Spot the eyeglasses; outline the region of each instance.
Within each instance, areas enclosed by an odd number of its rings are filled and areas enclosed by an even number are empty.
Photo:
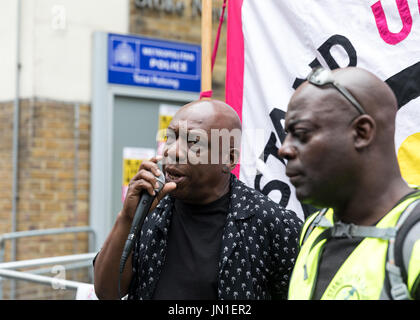
[[[328,84],[332,84],[352,105],[356,108],[361,115],[367,114],[363,107],[359,104],[352,94],[335,80],[331,71],[322,67],[316,67],[311,71],[307,77],[307,80],[312,84],[319,86],[323,86]]]

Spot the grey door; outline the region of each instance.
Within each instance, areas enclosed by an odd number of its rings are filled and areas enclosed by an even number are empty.
[[[159,108],[160,104],[168,104],[181,106],[185,103],[176,102],[165,100],[157,100],[119,96],[115,96],[113,122],[113,143],[112,166],[112,217],[114,222],[118,213],[122,208],[122,201],[121,197],[122,191],[122,179],[123,147],[151,148],[156,150],[157,145],[156,136],[158,128],[159,114]]]

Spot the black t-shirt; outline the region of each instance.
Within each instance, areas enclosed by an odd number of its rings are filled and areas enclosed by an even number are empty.
[[[356,237],[354,238],[335,238],[334,241],[327,241],[324,246],[321,256],[318,269],[318,275],[312,299],[315,300],[320,300],[329,284],[334,276],[341,266],[354,250],[360,243],[364,238]]]
[[[176,200],[174,204],[172,219],[168,234],[168,246],[165,261],[152,299],[161,300],[217,300],[218,273],[221,241],[228,211],[229,201],[229,193],[208,205],[192,205]]]

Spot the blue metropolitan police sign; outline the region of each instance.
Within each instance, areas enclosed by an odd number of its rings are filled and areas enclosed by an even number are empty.
[[[201,46],[177,42],[160,40],[136,36],[131,36],[112,34],[108,34],[108,82],[115,84],[142,86],[165,89],[200,92],[201,87]]]

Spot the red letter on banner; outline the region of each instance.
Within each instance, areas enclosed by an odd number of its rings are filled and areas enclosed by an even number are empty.
[[[373,13],[375,17],[376,24],[381,37],[386,43],[394,45],[400,42],[406,38],[411,31],[412,23],[412,19],[407,0],[396,0],[396,1],[403,26],[399,33],[393,33],[389,31],[386,19],[385,14],[380,1],[374,3],[371,7]]]

